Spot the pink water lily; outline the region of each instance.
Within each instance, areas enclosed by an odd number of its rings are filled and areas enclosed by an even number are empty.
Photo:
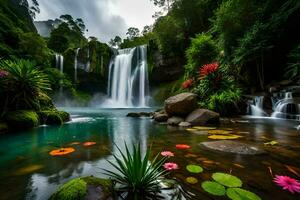
[[[174,153],[170,151],[165,151],[161,152],[161,155],[165,157],[173,157],[174,155]]]
[[[163,165],[166,170],[171,171],[169,170],[174,170],[178,169],[178,165],[176,163],[168,162],[170,163],[166,163]]]
[[[288,190],[290,192],[294,194],[295,192],[300,193],[300,182],[297,180],[293,178],[286,176],[284,176],[276,175],[273,181],[279,186],[281,186],[284,190]]]

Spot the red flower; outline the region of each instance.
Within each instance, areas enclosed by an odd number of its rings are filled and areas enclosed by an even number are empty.
[[[217,71],[219,67],[219,63],[218,62],[214,62],[214,63],[207,64],[202,66],[199,71],[200,75],[200,77],[201,79],[206,77],[208,75]]]
[[[176,147],[178,149],[188,149],[191,147],[189,145],[183,144],[177,144]]]
[[[183,82],[181,87],[184,89],[187,89],[191,87],[193,83],[193,80],[191,79],[189,79]]]

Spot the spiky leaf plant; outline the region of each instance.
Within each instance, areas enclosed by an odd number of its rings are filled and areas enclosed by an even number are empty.
[[[1,85],[2,97],[6,96],[6,100],[11,106],[16,107],[12,109],[38,109],[39,105],[39,98],[38,98],[40,94],[50,90],[50,83],[46,74],[39,70],[37,68],[34,62],[27,60],[18,60],[16,61],[0,61],[0,69],[6,74],[0,79]]]
[[[143,157],[142,152],[141,154],[140,144],[136,145],[133,145],[133,150],[130,152],[126,143],[125,144],[125,150],[124,154],[118,146],[117,148],[121,156],[121,159],[117,155],[113,155],[116,162],[116,164],[110,161],[108,161],[116,170],[108,170],[104,169],[109,176],[121,187],[117,187],[117,191],[126,192],[131,199],[147,199],[147,197],[150,199],[154,197],[157,197],[160,191],[159,180],[166,172],[162,166],[166,159],[166,158],[159,159],[159,155],[158,153],[150,163],[151,150],[149,148]]]

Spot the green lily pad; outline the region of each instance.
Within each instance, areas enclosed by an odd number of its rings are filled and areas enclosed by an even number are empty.
[[[212,176],[213,179],[217,182],[225,186],[230,187],[241,187],[242,185],[242,181],[238,178],[235,176],[229,174],[223,173],[214,173]]]
[[[203,172],[203,168],[197,165],[187,165],[186,168],[189,172],[194,173],[199,173]]]
[[[224,130],[216,129],[218,130],[209,130],[208,133],[212,135],[228,135],[232,134],[232,131]]]
[[[193,129],[200,130],[215,130],[216,128],[217,127],[212,127],[198,126],[194,126]]]
[[[190,184],[194,184],[198,183],[198,179],[197,179],[193,177],[187,177],[186,180],[186,182]]]
[[[239,188],[228,188],[226,193],[229,198],[233,200],[261,200],[261,198],[255,194],[249,191]]]
[[[226,192],[225,187],[218,183],[213,181],[206,181],[202,183],[201,186],[205,191],[213,195],[220,196],[224,196]]]
[[[278,142],[276,141],[272,141],[264,143],[264,145],[269,145],[273,146],[278,144]]]

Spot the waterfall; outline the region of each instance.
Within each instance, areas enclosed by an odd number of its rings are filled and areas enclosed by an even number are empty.
[[[277,101],[274,106],[274,111],[271,116],[271,117],[276,118],[291,119],[300,121],[300,104],[299,104],[294,100],[292,92],[285,92],[284,94],[284,98],[280,100]]]
[[[263,104],[264,96],[256,96],[254,99],[254,104],[250,105],[251,113],[252,116],[255,116],[260,117],[265,116],[267,115],[265,111],[263,109]]]
[[[90,57],[90,51],[88,46],[87,53],[87,60],[86,67],[85,71],[88,72],[90,71],[90,59],[89,61]]]
[[[77,60],[80,49],[81,48],[77,48],[75,52],[74,65],[74,80],[76,83],[77,79],[77,74],[78,64],[78,60]]]
[[[110,98],[101,106],[110,107],[147,107],[148,105],[149,82],[148,79],[147,52],[147,46],[138,46],[138,47],[126,49],[119,50],[117,55],[112,59],[109,66],[108,85],[107,93]]]
[[[55,54],[56,62],[56,68],[58,68],[62,74],[64,71],[64,59],[63,55],[59,54]],[[62,95],[63,91],[62,83],[60,83],[60,88],[59,92],[60,90],[60,95]]]

